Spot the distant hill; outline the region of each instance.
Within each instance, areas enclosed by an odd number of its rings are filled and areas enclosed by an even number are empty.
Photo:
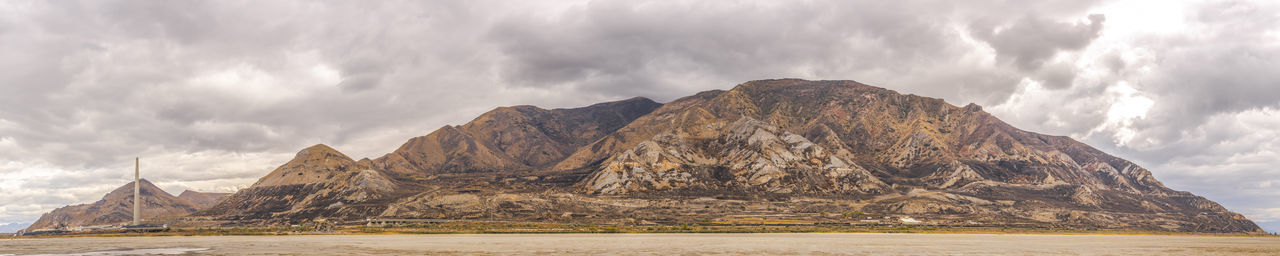
[[[90,204],[72,205],[56,209],[43,215],[26,230],[65,228],[100,225],[123,224],[132,221],[133,209],[134,183],[130,182],[108,193],[100,200]],[[147,180],[143,178],[139,191],[144,204],[141,208],[143,221],[153,221],[161,219],[169,219],[183,216],[201,209],[199,205],[167,193]]]
[[[558,162],[580,147],[597,140],[661,105],[645,98],[634,99],[598,104],[581,108],[548,110],[530,106],[502,107],[486,113],[465,125],[443,127],[425,136],[411,139],[394,152],[374,160],[365,159],[355,161],[326,145],[316,145],[300,151],[293,160],[279,167],[250,187],[231,195],[200,215],[267,221],[325,216],[340,218],[360,218],[379,215],[398,200],[417,194],[431,186],[417,181],[428,180],[443,176],[472,177],[476,175],[483,176],[497,172],[527,172],[540,170]],[[560,180],[564,185],[572,184],[577,178]]]
[[[0,225],[0,233],[15,233],[19,230],[21,230],[29,226],[30,226],[31,223],[8,223],[10,224]]]
[[[399,186],[383,173],[372,169],[372,163],[366,159],[359,162],[354,161],[347,156],[325,145],[315,145],[299,152],[293,160],[281,166],[262,178],[252,186],[225,197],[200,215],[236,216],[246,219],[270,219],[282,215],[291,215],[340,214],[347,216],[361,216],[373,214],[370,202],[391,197]]]

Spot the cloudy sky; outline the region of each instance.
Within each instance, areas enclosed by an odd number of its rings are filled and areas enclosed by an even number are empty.
[[[1249,217],[1272,231],[1280,231],[1280,106],[1280,5],[1273,1],[1057,1],[536,1],[16,1],[0,1],[0,220],[0,226],[23,227],[43,213],[64,205],[91,202],[131,179],[132,157],[143,156],[143,175],[174,194],[186,189],[230,192],[250,184],[306,146],[324,142],[356,158],[381,156],[407,140],[448,124],[460,124],[496,106],[528,104],[551,108],[644,96],[663,102],[709,89],[725,89],[749,80],[775,78],[854,80],[907,93],[940,98],[957,105],[975,103],[1017,127],[1046,134],[1067,135],[1147,167],[1169,187],[1201,194]]]

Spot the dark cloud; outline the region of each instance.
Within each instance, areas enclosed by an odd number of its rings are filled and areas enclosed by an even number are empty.
[[[984,41],[994,49],[999,62],[1013,65],[1025,72],[1035,72],[1034,78],[1050,89],[1062,89],[1071,86],[1077,71],[1070,63],[1050,61],[1058,54],[1065,51],[1075,51],[1083,49],[1099,36],[1105,21],[1105,16],[1101,14],[1090,14],[1087,21],[1071,22],[1057,22],[1034,16],[1026,16],[1006,26],[993,25],[987,18],[980,19],[971,26],[971,32],[974,37]]]
[[[666,87],[687,80],[689,76],[730,84],[754,79],[786,77],[847,79],[855,76],[865,82],[880,82],[904,87],[937,90],[938,79],[916,84],[914,78],[901,78],[903,73],[958,73],[944,81],[952,87],[943,89],[954,98],[963,91],[982,90],[984,94],[1009,95],[1017,83],[1008,70],[958,67],[953,62],[973,51],[969,46],[953,44],[961,36],[955,25],[956,20],[979,16],[995,4],[983,3],[961,6],[931,2],[912,2],[892,5],[870,1],[789,3],[773,7],[762,4],[727,5],[714,3],[656,3],[636,5],[625,2],[592,2],[550,18],[539,15],[516,16],[499,23],[489,34],[505,57],[499,73],[506,83],[534,87],[566,87],[609,94],[640,94],[656,90],[661,98],[668,99],[708,88],[683,86],[679,88]],[[1093,16],[1093,24],[1058,24],[1046,20],[1072,14],[1073,7],[1040,16],[1027,14],[1012,27],[1017,32],[1002,32],[995,35],[1003,57],[1005,47],[1028,52],[1026,58],[1036,58],[1062,50],[1078,49],[1095,36],[1076,37],[1081,27],[1092,32],[1101,27],[1101,16]],[[1062,72],[1054,69],[1049,76],[1061,80]],[[1060,30],[1047,33],[1028,25]],[[987,19],[996,25],[1014,21]],[[1034,35],[1023,35],[1020,30],[1036,30]],[[998,96],[983,102],[997,102],[1004,99]]]
[[[1098,36],[1103,27],[1105,16],[1101,14],[1090,14],[1087,22],[1058,22],[1034,16],[1025,16],[1008,26],[998,26],[991,24],[984,20],[975,23],[972,27],[972,34],[976,37],[985,41],[996,50],[998,58],[1004,62],[1010,62],[1026,71],[1037,70],[1049,59],[1060,51],[1067,50],[1079,50],[1086,46]]]

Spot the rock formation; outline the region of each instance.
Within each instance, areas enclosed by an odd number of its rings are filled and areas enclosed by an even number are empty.
[[[584,145],[589,144],[662,105],[645,98],[634,98],[622,101],[603,103],[581,108],[548,110],[530,106],[501,107],[483,114],[469,123],[459,126],[445,126],[425,136],[411,139],[395,151],[373,161],[376,165],[392,173],[418,177],[441,173],[460,173],[505,170],[531,170],[557,163]]]
[[[61,229],[88,226],[127,224],[132,221],[133,205],[133,181],[106,194],[101,200],[88,204],[72,205],[59,208],[43,215],[25,230],[54,229]],[[199,205],[167,193],[144,178],[141,182],[140,192],[143,204],[141,216],[144,222],[169,221],[204,208]]]
[[[1253,222],[1205,198],[1164,187],[1148,170],[1067,137],[1045,135],[1016,129],[972,104],[958,107],[937,99],[899,93],[850,81],[813,81],[784,79],[747,82],[727,91],[707,91],[662,104],[640,98],[576,108],[548,110],[530,106],[502,107],[484,114],[467,124],[446,127],[410,140],[395,151],[377,159],[355,161],[322,144],[307,149],[248,188],[197,214],[228,222],[294,222],[312,218],[358,219],[369,218],[434,218],[610,222],[639,219],[674,222],[759,216],[781,216],[818,221],[850,221],[848,215],[889,216],[909,215],[933,224],[979,223],[1049,227],[1132,229],[1211,232],[1261,232]],[[832,217],[833,212],[858,213]]]
[[[326,145],[320,144],[304,149],[297,153],[294,159],[276,169],[250,187],[225,197],[203,214],[230,216],[240,219],[261,219],[266,220],[285,215],[311,215],[322,212],[328,215],[349,217],[373,214],[372,210],[381,207],[374,203],[395,193],[400,185],[386,176],[380,171],[374,170],[370,160],[356,161]]]

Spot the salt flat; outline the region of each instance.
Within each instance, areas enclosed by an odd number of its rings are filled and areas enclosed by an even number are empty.
[[[639,255],[694,255],[707,254],[730,255],[785,254],[795,255],[828,254],[851,255],[876,254],[935,255],[987,255],[991,254],[1044,255],[1280,255],[1280,238],[1268,237],[1136,236],[1114,235],[936,234],[801,233],[764,233],[760,234],[469,234],[447,235],[345,235],[269,236],[116,237],[0,239],[0,254],[126,255],[145,254],[198,254],[217,255],[230,254],[285,255],[420,254],[616,254]]]

